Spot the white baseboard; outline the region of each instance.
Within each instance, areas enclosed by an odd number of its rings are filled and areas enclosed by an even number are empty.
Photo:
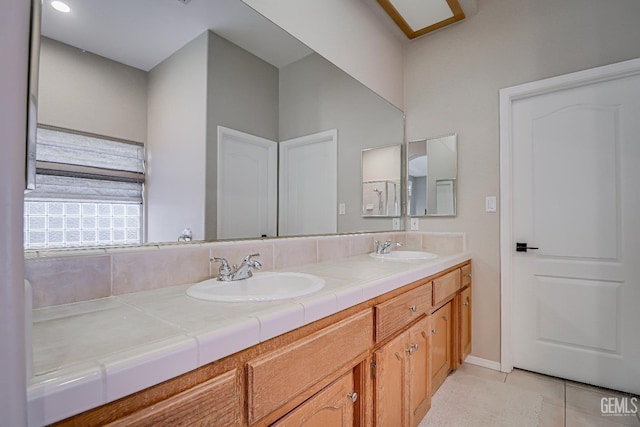
[[[501,364],[498,362],[469,355],[465,360],[466,363],[468,363],[479,366],[498,371],[501,371]]]

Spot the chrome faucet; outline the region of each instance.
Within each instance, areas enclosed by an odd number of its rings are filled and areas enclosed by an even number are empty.
[[[378,254],[389,254],[392,248],[395,247],[401,247],[402,245],[401,243],[397,242],[393,242],[390,240],[386,240],[385,242],[379,241],[375,241],[374,243],[377,255]]]
[[[231,268],[227,260],[224,258],[213,257],[210,261],[215,262],[220,262],[218,281],[235,281],[249,278],[253,276],[251,269],[255,269],[258,270],[262,268],[262,264],[258,261],[252,258],[257,257],[261,254],[257,253],[246,256],[240,266],[235,265]]]
[[[178,242],[185,241],[183,242],[188,242],[192,241],[193,235],[193,234],[190,228],[185,228],[182,233],[178,238],[177,240]]]

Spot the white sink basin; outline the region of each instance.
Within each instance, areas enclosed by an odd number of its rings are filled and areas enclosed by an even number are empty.
[[[254,274],[251,278],[235,281],[225,282],[215,279],[209,279],[196,284],[187,289],[187,295],[202,300],[225,302],[249,302],[281,300],[301,296],[315,292],[323,288],[325,284],[324,279],[309,274],[280,272],[265,272]]]
[[[380,254],[373,252],[369,254],[372,258],[394,260],[424,260],[433,259],[438,257],[438,255],[432,253],[420,251],[410,251],[394,250],[387,254]]]

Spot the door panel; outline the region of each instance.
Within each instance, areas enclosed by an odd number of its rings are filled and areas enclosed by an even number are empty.
[[[410,426],[418,426],[430,408],[431,403],[430,396],[429,361],[429,349],[430,319],[425,317],[409,329],[410,343],[414,351],[409,355],[410,365],[409,379],[410,385]]]
[[[325,427],[330,426],[341,427],[354,426],[355,422],[354,417],[354,403],[349,395],[354,392],[354,385],[353,370],[349,372],[324,389],[277,422],[272,425],[275,427],[283,427],[287,426],[298,427]]]
[[[471,309],[471,287],[467,287],[460,293],[460,351],[459,355],[460,359],[458,363],[462,364],[466,358],[471,352],[472,328]]]
[[[543,248],[541,253],[549,257],[566,257],[616,260],[618,256],[619,181],[617,170],[619,145],[618,132],[619,106],[593,105],[588,104],[569,106],[532,120],[532,144],[533,194],[532,198],[533,218],[532,226],[536,245]]]
[[[279,236],[337,233],[337,131],[336,129],[280,142],[279,207]]]
[[[382,347],[374,353],[374,361],[376,365],[375,388],[375,425],[380,427],[405,426],[407,421],[405,417],[408,412],[405,404],[406,400],[406,364],[407,336],[403,333]]]
[[[452,302],[449,302],[430,316],[431,322],[431,381],[432,395],[438,389],[447,376],[452,365]]]
[[[637,188],[640,181],[640,145],[637,140],[640,130],[640,77],[636,74],[606,80],[599,78],[590,84],[567,85],[516,100],[511,104],[512,126],[512,251],[511,255],[513,288],[512,329],[514,366],[547,374],[629,392],[640,393],[640,340],[635,327],[640,324],[640,310],[636,309],[640,298],[640,193]],[[515,253],[515,242],[526,242],[539,250]]]
[[[264,236],[275,236],[277,223],[276,219],[277,211],[276,195],[277,169],[277,143],[260,137],[218,126],[217,203],[217,238],[254,238]]]

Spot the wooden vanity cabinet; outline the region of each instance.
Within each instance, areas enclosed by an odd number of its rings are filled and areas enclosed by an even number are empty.
[[[428,280],[415,288],[375,306],[376,322],[376,341],[380,342],[401,330],[401,333],[374,351],[374,417],[376,426],[417,426],[430,407],[429,368],[429,319],[425,314],[431,309],[432,295],[432,282]]]
[[[245,350],[124,398],[61,421],[59,425],[166,426],[180,425],[257,426],[417,426],[430,408],[431,397],[452,370],[456,368],[471,351],[471,263],[465,263],[431,279],[426,278]]]

